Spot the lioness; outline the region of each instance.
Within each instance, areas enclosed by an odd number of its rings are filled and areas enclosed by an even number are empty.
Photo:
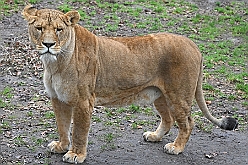
[[[165,152],[172,154],[178,154],[183,151],[191,133],[194,124],[190,111],[193,99],[195,98],[200,108],[206,117],[212,122],[221,128],[228,130],[232,130],[236,128],[238,124],[235,119],[228,117],[221,119],[217,119],[210,114],[205,102],[202,89],[203,65],[203,58],[197,47],[192,41],[185,37],[167,33],[152,34],[143,36],[133,37],[98,37],[81,26],[77,24],[80,18],[78,11],[71,11],[65,14],[59,11],[50,9],[44,9],[38,10],[29,5],[24,8],[22,15],[28,22],[29,35],[32,43],[36,45],[36,48],[44,65],[44,84],[47,92],[50,97],[55,115],[59,136],[59,141],[52,141],[48,146],[52,152],[59,153],[63,153],[67,152],[63,157],[63,161],[74,163],[82,163],[86,159],[88,136],[93,108],[98,105],[109,106],[122,106],[132,104],[142,105],[153,103],[161,117],[161,122],[155,132],[146,132],[142,135],[146,141],[156,142],[161,140],[163,136],[168,133],[175,121],[177,122],[179,129],[178,135],[174,142],[166,144],[164,147]],[[70,143],[69,136],[69,127],[73,119],[72,138],[71,147],[69,148]]]

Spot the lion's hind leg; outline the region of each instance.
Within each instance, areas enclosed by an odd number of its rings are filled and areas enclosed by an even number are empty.
[[[154,104],[156,108],[160,115],[161,119],[160,125],[158,127],[155,132],[151,132],[149,131],[144,133],[143,136],[145,141],[156,142],[161,140],[164,135],[168,133],[171,127],[174,123],[174,120],[172,116],[171,117],[171,112],[166,102],[166,100],[164,96],[161,96],[161,97],[156,100],[155,100]]]
[[[70,107],[66,104],[60,101],[56,98],[53,98],[52,100],[52,104],[55,115],[57,127],[58,127],[58,131],[60,138],[59,136],[59,141],[53,141],[47,145],[50,148],[51,152],[58,153],[64,153],[68,151],[70,142],[69,137],[69,131],[71,122],[71,118],[72,112]]]
[[[182,101],[183,103],[182,99],[180,103],[180,100],[178,102],[173,104],[173,111],[174,111],[173,115],[178,125],[179,129],[179,131],[177,137],[174,142],[166,144],[164,147],[164,152],[171,154],[177,154],[182,153],[188,140],[192,131],[194,124],[193,118],[190,115],[190,102],[189,104],[187,103],[183,104]]]

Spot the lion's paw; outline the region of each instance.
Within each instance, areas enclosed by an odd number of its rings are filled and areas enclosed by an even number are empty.
[[[63,157],[63,161],[65,162],[77,164],[78,163],[83,163],[86,157],[86,154],[78,154],[71,152],[73,151],[68,151]]]
[[[67,152],[68,148],[68,145],[64,146],[61,145],[61,142],[57,141],[52,141],[52,142],[48,144],[48,148],[49,147],[51,152],[56,153],[63,153]]]
[[[143,137],[145,141],[153,142],[157,142],[163,140],[161,139],[163,138],[159,137],[158,136],[155,132],[151,132],[149,131],[144,133],[143,132]]]
[[[169,143],[165,145],[164,148],[164,152],[169,153],[167,154],[172,154],[177,155],[182,152],[183,152],[184,148],[178,147],[175,146],[174,143]]]

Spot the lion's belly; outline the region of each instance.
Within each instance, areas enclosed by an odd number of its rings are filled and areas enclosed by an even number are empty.
[[[120,96],[115,95],[109,96],[102,96],[100,97],[96,96],[96,100],[95,105],[97,106],[101,105],[102,106],[114,106],[116,107],[129,105],[133,104],[142,106],[144,105],[148,105],[152,103],[158,98],[161,96],[162,92],[156,87],[148,87],[139,92],[130,94],[131,93],[124,93]]]

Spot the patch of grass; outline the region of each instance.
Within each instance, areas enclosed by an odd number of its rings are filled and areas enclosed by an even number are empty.
[[[196,111],[192,113],[192,117],[198,116],[197,117],[199,116],[202,117],[204,116],[202,112],[203,111]]]
[[[10,99],[14,96],[13,92],[13,88],[12,88],[8,86],[6,86],[3,90],[3,92],[2,90],[0,94],[8,99]]]
[[[50,119],[55,118],[55,115],[53,111],[47,111],[48,112],[45,112],[44,116],[46,117],[44,118]]]
[[[159,5],[155,7],[154,12],[161,13],[166,12],[165,9],[162,5]]]
[[[209,124],[204,126],[203,129],[204,132],[211,133],[214,127],[214,124],[212,123]]]
[[[104,140],[108,143],[112,142],[115,137],[116,136],[112,133],[108,133],[104,135]]]
[[[43,144],[43,139],[39,138],[37,139],[36,139],[35,143],[37,146],[41,146],[42,142]]]
[[[1,91],[0,92],[0,108],[7,108],[12,109],[15,107],[10,103],[12,98],[13,98],[14,94],[13,93],[13,88],[12,88],[8,86],[7,86]]]
[[[115,114],[112,110],[113,109],[108,108],[104,108],[105,112],[107,116],[107,117],[111,118],[116,115]]]
[[[142,129],[142,125],[143,126],[155,125],[156,124],[155,121],[145,120],[138,120],[134,121],[131,125],[131,128],[134,129]]]
[[[8,16],[14,13],[14,12],[18,12],[19,10],[19,6],[24,4],[24,0],[16,0],[10,1],[4,0],[0,0],[0,21],[2,17],[1,15],[5,15]]]
[[[10,123],[7,121],[2,121],[1,126],[1,128],[9,130],[10,129],[11,129]]]
[[[206,123],[200,118],[202,117],[196,116],[195,115],[194,119],[196,127],[203,131],[207,133],[211,133],[214,127],[213,123]]]
[[[248,101],[245,101],[243,102],[242,103],[243,106],[248,106]]]
[[[80,9],[78,11],[80,15],[80,19],[83,20],[89,19],[91,17],[89,16],[88,16],[86,12]]]
[[[103,121],[99,118],[100,117],[95,116],[92,116],[92,120],[93,122],[97,122],[98,123]]]
[[[216,89],[210,84],[206,83],[202,85],[203,90],[215,91],[214,90]]]
[[[247,77],[248,77],[248,73],[241,73],[237,74],[231,73],[227,75],[227,80],[228,80],[233,83],[244,83],[244,78]]]
[[[88,141],[88,145],[93,145],[95,143],[92,141]]]
[[[112,133],[107,133],[103,135],[102,134],[101,140],[102,140],[107,143],[101,146],[101,150],[111,150],[116,149],[116,147],[114,143],[114,140],[117,136]]]
[[[24,138],[20,135],[18,135],[18,136],[14,138],[14,141],[16,145],[21,146],[25,145],[27,143],[22,139]]]
[[[120,107],[122,108],[119,108],[115,111],[118,113],[122,113],[126,112],[126,108]]]
[[[118,27],[118,25],[116,24],[108,24],[107,23],[106,28],[107,33],[108,31],[112,32],[117,31]]]
[[[148,107],[146,108],[143,109],[143,110],[146,115],[150,116],[154,115],[154,112],[152,108]]]
[[[138,124],[136,123],[132,123],[131,125],[132,129],[137,129],[138,128]]]
[[[228,97],[228,100],[233,100],[237,99],[237,95],[230,94]]]
[[[179,7],[176,7],[174,11],[175,13],[182,14],[183,12],[183,8]]]
[[[104,121],[104,126],[111,126],[115,124],[111,121],[106,121],[105,123]]]
[[[236,89],[241,91],[244,92],[244,96],[243,94],[244,98],[248,98],[248,84],[244,84],[238,83],[236,85]]]
[[[37,101],[41,98],[40,97],[39,95],[35,95],[32,99],[33,101]]]
[[[67,4],[63,4],[63,5],[58,6],[58,9],[66,13],[67,12],[71,11],[73,8],[73,7]]]
[[[4,100],[0,98],[0,108],[5,108],[9,106],[9,103],[5,102]]]
[[[52,126],[50,122],[44,122],[43,124],[44,128],[51,128]]]
[[[34,4],[40,1],[38,0],[29,0],[29,3]]]
[[[58,135],[59,134],[51,133],[49,135],[48,133],[48,138],[51,139],[58,139],[59,138]]]
[[[28,117],[32,117],[33,116],[33,112],[32,111],[28,111],[27,114]]]
[[[132,104],[132,106],[131,104],[128,108],[134,113],[139,113],[143,110],[140,108],[140,106]]]

